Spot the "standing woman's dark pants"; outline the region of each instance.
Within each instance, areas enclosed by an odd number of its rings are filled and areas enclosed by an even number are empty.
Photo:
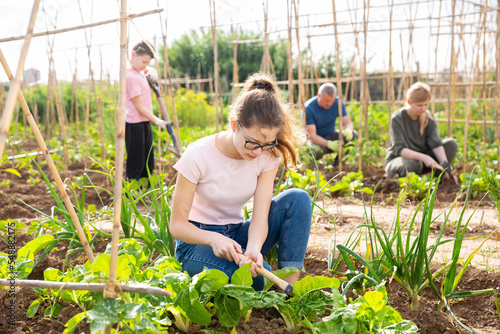
[[[134,179],[138,180],[144,177],[148,178],[148,167],[151,174],[154,170],[154,155],[152,143],[153,136],[152,135],[151,123],[147,120],[146,122],[134,123],[126,123],[125,136],[125,140],[127,153],[126,170],[126,178],[129,180]]]

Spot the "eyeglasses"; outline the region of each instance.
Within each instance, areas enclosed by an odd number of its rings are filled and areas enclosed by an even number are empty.
[[[278,144],[278,140],[276,136],[275,141],[273,144],[269,144],[261,145],[255,142],[246,140],[241,127],[239,123],[238,124],[239,128],[245,141],[245,148],[252,150],[262,149],[263,151],[267,151],[277,146]]]

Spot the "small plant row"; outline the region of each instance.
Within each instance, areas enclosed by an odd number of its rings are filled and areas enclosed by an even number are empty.
[[[472,179],[470,179],[466,199],[458,220],[455,224],[455,236],[447,239],[443,238],[451,213],[457,204],[457,200],[442,212],[434,217],[433,212],[440,177],[435,180],[430,176],[425,197],[404,221],[401,215],[401,207],[405,200],[408,193],[404,189],[400,193],[397,203],[394,220],[388,231],[377,225],[376,218],[372,210],[368,211],[365,204],[365,221],[357,226],[343,244],[337,244],[335,236],[332,240],[329,256],[329,268],[333,271],[337,271],[341,264],[345,263],[349,269],[344,287],[353,288],[360,294],[367,288],[380,284],[384,280],[396,280],[406,291],[411,300],[411,310],[419,311],[419,296],[423,289],[429,286],[438,298],[437,309],[446,308],[458,323],[471,332],[471,329],[459,322],[449,307],[450,299],[469,297],[490,293],[494,295],[499,321],[500,319],[500,307],[495,288],[477,291],[466,291],[456,292],[460,281],[475,255],[493,234],[485,235],[482,244],[470,254],[465,261],[461,260],[460,253],[465,237],[466,230],[477,207],[467,219],[465,215],[465,210],[467,206]],[[439,248],[448,243],[453,245],[451,259],[446,263],[435,270],[431,270],[431,264]],[[434,241],[430,241],[431,226],[444,214],[444,220]],[[364,239],[365,258],[354,251],[360,248]],[[406,182],[408,183],[415,178],[411,174]],[[421,211],[421,221],[417,220]],[[441,280],[440,289],[437,280]],[[463,264],[460,270],[459,263]]]
[[[400,314],[388,305],[384,282],[355,300],[348,301],[339,291],[340,282],[337,278],[318,276],[304,278],[294,284],[294,296],[290,298],[283,294],[268,290],[273,284],[266,281],[265,291],[255,291],[251,286],[253,281],[248,264],[237,270],[230,280],[222,271],[206,269],[201,273],[192,277],[181,271],[181,265],[171,256],[160,256],[152,261],[150,251],[146,245],[134,239],[125,239],[120,242],[117,270],[117,277],[122,284],[130,283],[161,287],[172,293],[173,297],[121,292],[118,299],[104,298],[98,292],[61,290],[33,288],[40,298],[32,302],[27,312],[27,317],[34,317],[41,305],[47,305],[43,315],[48,318],[56,318],[62,310],[61,302],[76,304],[82,310],[65,324],[65,334],[72,334],[79,323],[85,319],[89,320],[92,333],[98,333],[108,326],[114,326],[114,333],[161,333],[174,324],[178,330],[188,333],[192,323],[207,327],[215,317],[228,331],[238,325],[240,321],[247,322],[253,309],[274,307],[283,317],[288,333],[303,331],[314,333],[416,333],[418,328],[414,324],[401,318]],[[98,256],[93,264],[87,261],[84,265],[71,266],[64,272],[48,267],[44,272],[44,280],[49,281],[70,283],[93,283],[108,279],[110,259],[110,244],[106,251]],[[19,251],[15,265],[20,279],[30,274],[35,253],[50,242],[50,236],[42,236],[33,240]],[[294,272],[295,268],[284,268],[274,273],[281,278]],[[2,261],[1,274],[7,273]],[[8,254],[0,254],[3,260]]]

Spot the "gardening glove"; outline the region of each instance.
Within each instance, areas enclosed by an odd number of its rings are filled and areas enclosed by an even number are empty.
[[[343,137],[344,137],[346,141],[351,141],[353,138],[353,132],[350,128],[346,128],[342,130]]]
[[[328,141],[328,148],[334,152],[338,152],[339,150],[339,142],[338,140],[334,140],[332,141]]]
[[[155,125],[159,126],[165,130],[167,130],[167,125],[170,123],[164,120],[160,120],[162,119],[157,118],[154,123]]]
[[[153,67],[147,67],[145,73],[146,76],[149,80],[151,82],[154,84],[158,83],[158,74],[155,68]]]

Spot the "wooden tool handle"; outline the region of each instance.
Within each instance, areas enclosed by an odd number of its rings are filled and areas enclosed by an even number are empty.
[[[277,276],[266,269],[262,267],[262,268],[255,265],[255,271],[275,284],[280,288],[284,290],[284,291],[287,295],[292,296],[293,286],[293,285],[285,281]],[[245,255],[238,253],[240,260],[246,259]]]

